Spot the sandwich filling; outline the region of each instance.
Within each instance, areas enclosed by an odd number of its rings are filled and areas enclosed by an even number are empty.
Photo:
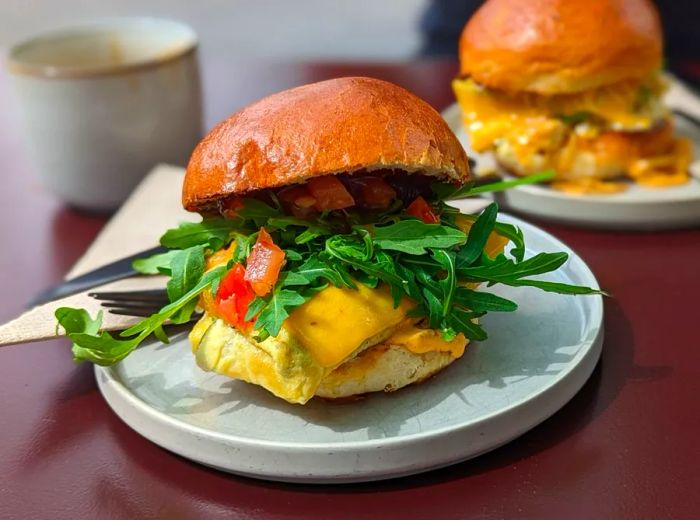
[[[185,223],[164,233],[160,241],[170,251],[137,261],[133,267],[144,273],[169,275],[167,290],[170,304],[115,337],[100,329],[100,315],[93,319],[82,309],[59,308],[57,317],[72,339],[75,358],[108,365],[119,361],[151,335],[167,343],[164,324],[189,322],[197,311],[203,313],[189,336],[198,367],[254,384],[291,403],[303,404],[313,397],[343,398],[378,391],[392,391],[428,378],[462,356],[468,343],[488,338],[478,319],[488,312],[513,312],[518,304],[491,292],[474,289],[500,284],[572,294],[596,294],[595,289],[542,280],[539,276],[557,269],[567,260],[567,253],[540,253],[527,259],[523,234],[514,226],[497,221],[497,205],[491,204],[479,215],[463,215],[444,200],[471,194],[471,187],[438,182],[426,175],[377,170],[315,177],[294,185],[220,199],[216,208],[199,223]]]
[[[200,301],[204,316],[191,331],[190,338],[193,352],[200,368],[263,386],[277,396],[293,403],[305,403],[322,389],[322,395],[333,397],[335,388],[345,386],[354,380],[356,388],[366,388],[362,384],[388,349],[405,351],[402,355],[425,356],[427,360],[448,361],[462,357],[469,340],[461,332],[448,340],[438,331],[428,327],[424,320],[410,315],[416,304],[409,298],[404,298],[396,305],[387,285],[381,284],[373,288],[356,282],[356,288],[330,286],[318,292],[305,303],[292,311],[283,323],[277,336],[258,341],[254,330],[229,312],[221,292],[203,294]],[[214,254],[207,261],[207,270],[226,265],[233,260],[236,242]],[[492,258],[502,253],[508,239],[494,232],[489,236],[484,251]],[[456,223],[461,230],[468,231],[472,222],[460,217]],[[392,390],[398,389],[385,384],[381,389]]]
[[[501,164],[514,173],[527,175],[551,168],[558,173],[553,187],[573,193],[611,193],[626,189],[626,184],[615,180],[626,177],[648,187],[672,186],[687,182],[692,150],[690,140],[673,136],[672,121],[661,99],[666,86],[656,74],[641,85],[637,82],[624,82],[580,93],[547,96],[524,92],[508,93],[481,86],[470,77],[454,80],[453,86],[473,149],[478,152],[493,151]]]

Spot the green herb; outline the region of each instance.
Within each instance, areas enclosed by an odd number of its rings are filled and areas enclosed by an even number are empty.
[[[651,100],[653,96],[652,88],[648,85],[643,84],[639,87],[635,101],[632,110],[637,113],[642,111],[649,106]]]
[[[91,319],[86,310],[63,307],[56,310],[55,315],[60,326],[64,328],[68,337],[72,340],[74,359],[78,361],[89,361],[101,365],[112,365],[125,357],[145,339],[152,334],[167,343],[168,339],[162,328],[164,324],[179,314],[181,319],[172,321],[178,323],[186,322],[190,318],[181,312],[185,308],[216,280],[221,278],[226,272],[225,267],[218,267],[202,275],[198,283],[176,301],[172,302],[164,307],[157,313],[143,320],[122,332],[117,338],[105,331],[99,332],[103,313],[99,312],[95,319]]]
[[[179,252],[178,250],[171,250],[164,253],[154,255],[150,257],[137,259],[132,262],[132,267],[138,272],[151,275],[160,274],[170,275],[170,265],[173,259]]]
[[[518,308],[515,303],[490,293],[468,289],[467,283],[503,284],[513,286],[526,286],[567,294],[601,294],[599,290],[532,278],[556,270],[567,260],[567,253],[542,253],[526,259],[523,232],[511,225],[497,222],[497,204],[491,204],[478,216],[462,216],[473,223],[467,234],[458,227],[459,212],[440,202],[435,207],[441,218],[440,224],[427,224],[401,213],[400,207],[375,219],[374,224],[358,225],[362,218],[349,212],[342,217],[336,213],[325,214],[312,222],[284,215],[278,205],[274,207],[254,199],[245,199],[236,217],[231,219],[206,219],[199,223],[187,223],[166,232],[161,242],[175,251],[138,261],[141,272],[169,274],[168,293],[171,303],[156,313],[116,336],[100,331],[101,315],[93,319],[83,310],[61,308],[55,314],[74,344],[73,349],[76,360],[88,360],[101,364],[110,364],[121,360],[151,334],[167,343],[164,324],[188,322],[195,309],[199,294],[206,290],[215,291],[222,277],[237,262],[245,262],[260,227],[264,226],[286,254],[286,262],[272,293],[264,298],[254,298],[248,309],[245,320],[255,320],[254,334],[258,340],[277,335],[291,312],[330,285],[355,289],[359,283],[375,288],[382,282],[391,292],[396,307],[406,298],[414,304],[409,315],[423,318],[430,327],[441,331],[443,338],[451,339],[460,333],[473,340],[485,340],[486,332],[474,321],[489,311],[510,312]],[[205,258],[214,251],[230,244],[234,239],[233,259],[227,264],[204,273]],[[508,256],[499,253],[494,259],[483,253],[486,242],[494,230],[512,242]],[[465,191],[453,189],[452,194],[464,195]],[[536,178],[549,178],[550,172]]]
[[[554,170],[548,170],[543,172],[514,179],[490,183],[480,186],[476,186],[469,184],[459,187],[446,183],[434,183],[431,187],[432,191],[436,194],[439,200],[453,200],[486,193],[490,193],[504,191],[519,186],[542,183],[550,181],[555,177],[556,173]]]
[[[206,219],[201,222],[197,223],[188,222],[182,223],[176,228],[168,230],[161,238],[160,243],[165,247],[172,249],[184,249],[199,245],[206,246],[213,250],[219,249],[228,242],[232,232],[237,229],[238,225],[237,221],[221,218]]]
[[[593,116],[592,112],[586,111],[578,111],[571,114],[560,114],[556,116],[559,119],[565,123],[573,126],[583,122]]]
[[[388,226],[378,227],[374,229],[374,243],[385,250],[393,250],[415,255],[425,254],[428,248],[448,248],[466,242],[466,234],[458,229],[437,224],[427,224],[420,221],[411,219],[412,220],[404,220]]]

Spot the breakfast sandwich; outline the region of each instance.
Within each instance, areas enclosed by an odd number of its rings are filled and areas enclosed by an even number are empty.
[[[472,148],[478,152],[491,151],[502,167],[517,175],[526,175],[548,169],[557,171],[553,187],[574,193],[610,193],[624,190],[629,179],[647,187],[673,186],[687,182],[692,149],[689,140],[674,136],[672,118],[661,100],[666,86],[661,76],[662,56],[662,36],[658,13],[650,0],[599,0],[592,2],[569,0],[487,0],[465,26],[459,42],[460,76],[452,82]]]
[[[185,223],[165,233],[160,242],[171,250],[137,264],[144,273],[167,273],[170,305],[115,337],[99,330],[99,321],[76,309],[61,309],[56,315],[74,342],[75,358],[105,364],[116,363],[152,334],[166,342],[164,324],[188,322],[198,312],[202,313],[189,336],[196,364],[204,370],[256,384],[288,402],[303,404],[313,397],[344,398],[380,391],[392,391],[428,378],[461,357],[470,341],[487,339],[478,319],[490,311],[515,311],[516,303],[492,293],[475,290],[479,285],[499,283],[573,294],[591,294],[596,290],[528,278],[554,270],[566,262],[567,253],[542,253],[526,259],[522,232],[497,220],[495,203],[478,215],[463,215],[444,200],[469,193],[470,177],[467,155],[440,115],[425,102],[396,85],[370,78],[341,78],[308,85],[271,95],[239,111],[215,127],[194,150],[184,178],[182,202],[186,209],[203,215],[200,223]]]

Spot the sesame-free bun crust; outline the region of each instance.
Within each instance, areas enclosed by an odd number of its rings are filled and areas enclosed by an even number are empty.
[[[510,92],[527,91],[548,95],[579,92],[625,80],[642,80],[660,68],[662,56],[662,35],[658,13],[650,0],[599,0],[587,2],[576,0],[488,0],[471,18],[462,33],[459,46],[461,74],[470,76],[481,85]]]
[[[465,183],[469,177],[467,156],[457,139],[436,110],[419,98],[406,90],[388,82],[362,77],[348,77],[306,85],[271,95],[239,111],[215,127],[195,149],[188,165],[183,188],[183,206],[192,212],[206,209],[218,200],[231,195],[303,182],[309,178],[333,174],[384,169],[393,169],[435,176],[458,183]]]
[[[379,391],[392,392],[409,385],[421,382],[442,370],[456,360],[450,353],[434,351],[418,354],[399,346],[380,344],[365,351],[354,359],[348,361],[326,376],[321,382],[314,395],[328,399],[345,399]]]

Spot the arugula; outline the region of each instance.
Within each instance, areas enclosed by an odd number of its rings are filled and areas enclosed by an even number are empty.
[[[543,183],[550,181],[555,177],[556,173],[554,170],[546,170],[546,171],[514,179],[490,183],[479,186],[469,183],[461,187],[456,187],[452,184],[444,183],[435,183],[431,185],[431,189],[437,197],[439,201],[459,199],[481,194],[504,191],[518,186]]]
[[[569,114],[560,114],[556,116],[559,119],[565,123],[574,126],[589,119],[594,115],[589,111],[579,111]]]
[[[231,233],[238,228],[238,222],[235,220],[220,218],[206,219],[199,223],[189,222],[181,223],[178,227],[167,231],[161,238],[160,243],[165,247],[172,249],[185,249],[193,246],[202,245],[214,250],[220,249],[229,239]]]
[[[381,282],[391,291],[395,307],[408,298],[414,305],[409,315],[422,318],[432,328],[439,330],[445,339],[451,339],[460,333],[473,340],[483,340],[488,336],[476,320],[488,312],[512,312],[518,308],[514,302],[489,293],[470,289],[467,284],[526,286],[566,294],[604,294],[598,290],[533,278],[559,268],[568,258],[567,253],[541,253],[526,259],[524,237],[517,227],[496,221],[498,206],[492,203],[478,216],[460,215],[458,211],[441,202],[435,204],[441,223],[428,224],[406,215],[399,206],[375,218],[374,224],[363,224],[350,213],[330,212],[313,221],[286,216],[274,198],[272,205],[253,199],[246,199],[235,217],[206,219],[199,223],[185,223],[163,234],[161,243],[173,250],[133,263],[141,273],[170,275],[166,290],[171,302],[158,312],[117,335],[100,331],[101,313],[92,319],[85,310],[64,308],[56,310],[56,318],[72,341],[75,360],[107,365],[118,362],[151,335],[167,343],[168,338],[163,327],[169,323],[184,323],[191,319],[201,293],[208,290],[215,293],[221,279],[236,262],[245,263],[260,227],[264,226],[286,255],[286,262],[272,293],[264,298],[256,297],[248,307],[246,320],[255,320],[253,335],[259,340],[277,335],[290,313],[329,285],[354,289],[359,283],[376,288]],[[484,253],[484,247],[493,231],[511,240],[510,252],[492,258]],[[232,258],[227,264],[205,272],[206,256],[233,243]],[[460,218],[471,222],[468,233],[459,228]],[[453,189],[453,195],[465,192]]]
[[[375,245],[385,250],[393,250],[415,255],[425,254],[428,248],[450,248],[466,241],[466,234],[458,229],[437,224],[426,224],[421,221],[413,219],[409,220],[403,220],[391,225],[375,228],[373,235]]]
[[[171,250],[164,253],[154,255],[150,257],[137,259],[132,262],[132,267],[138,272],[145,274],[163,274],[170,275],[171,273],[170,266],[173,259],[180,252],[177,250]]]

